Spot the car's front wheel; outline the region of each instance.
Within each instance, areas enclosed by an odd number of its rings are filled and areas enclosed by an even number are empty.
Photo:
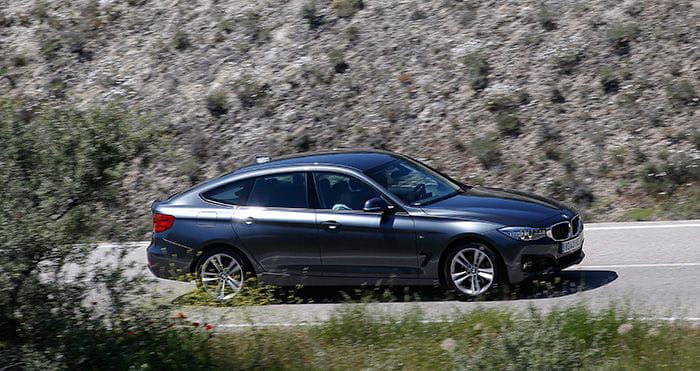
[[[205,252],[200,258],[196,270],[196,281],[199,287],[219,301],[223,301],[231,299],[241,291],[245,282],[245,261],[237,252],[223,248],[216,248]]]
[[[479,242],[465,242],[453,247],[444,262],[443,269],[446,284],[460,296],[469,297],[473,297],[481,295],[493,290],[499,283],[501,275],[501,269],[499,265],[499,261],[495,253],[485,245]]]

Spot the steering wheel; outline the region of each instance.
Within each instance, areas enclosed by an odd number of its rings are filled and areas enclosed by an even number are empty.
[[[426,189],[425,184],[419,184],[414,187],[413,192],[415,195],[415,199],[413,200],[419,200],[425,196],[426,194]]]

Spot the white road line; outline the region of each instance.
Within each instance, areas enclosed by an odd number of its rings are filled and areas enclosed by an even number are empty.
[[[293,327],[314,326],[323,325],[323,322],[302,322],[298,323],[256,323],[234,324],[222,324],[214,325],[215,328],[249,328],[272,327]],[[182,327],[192,327],[183,325]]]
[[[319,326],[324,324],[326,322],[315,321],[311,322],[287,323],[254,323],[232,324],[211,324],[216,328],[247,328],[292,327]],[[700,321],[700,317],[639,317],[637,318],[631,317],[627,320],[655,321],[670,322],[682,321],[689,322],[696,322]],[[453,323],[455,320],[420,320],[419,323]],[[192,326],[182,325],[177,327],[188,328]]]
[[[700,224],[691,224],[659,225],[656,224],[652,225],[644,225],[622,226],[612,226],[608,227],[600,226],[585,226],[583,231],[615,230],[641,229],[647,229],[670,228],[700,228]]]
[[[695,263],[669,263],[647,264],[626,264],[618,265],[600,265],[596,266],[590,265],[579,265],[569,268],[574,270],[589,269],[599,269],[622,268],[642,268],[665,267],[681,267],[696,266],[700,266],[700,261]]]
[[[285,327],[308,326],[313,326],[322,325],[326,323],[321,321],[313,321],[309,322],[289,323],[255,323],[233,324],[223,324],[215,325],[216,327],[231,328],[241,328],[264,327]],[[451,320],[439,320],[419,320],[418,323],[451,323],[455,321]],[[190,326],[183,325],[183,327],[188,327]],[[387,321],[382,323],[388,323]]]

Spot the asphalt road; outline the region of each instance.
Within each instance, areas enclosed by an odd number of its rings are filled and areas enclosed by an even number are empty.
[[[516,310],[524,310],[531,306],[546,311],[554,307],[564,307],[576,304],[584,304],[596,309],[608,307],[611,302],[631,306],[635,312],[647,317],[663,320],[685,319],[700,324],[700,220],[682,221],[587,224],[584,232],[586,257],[583,262],[562,272],[557,276],[521,287],[506,300],[470,301],[444,300],[439,297],[420,302],[371,303],[367,310],[378,315],[396,315],[419,307],[427,320],[448,320],[455,312],[487,307],[510,308]],[[217,324],[219,328],[242,328],[252,326],[287,326],[320,322],[326,320],[344,306],[339,299],[336,303],[312,304],[286,304],[239,308],[224,308],[181,306],[181,311],[196,321]],[[153,291],[166,298],[174,298],[193,289],[193,284],[157,279]],[[128,257],[132,260],[145,262],[145,243],[136,243]],[[103,243],[98,250],[107,251],[111,245]],[[144,264],[138,264],[137,269],[147,269]]]

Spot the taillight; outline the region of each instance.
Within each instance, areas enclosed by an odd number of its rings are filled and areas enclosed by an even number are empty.
[[[153,214],[153,220],[154,232],[161,232],[165,231],[171,227],[175,221],[175,217],[170,215],[160,214]]]

